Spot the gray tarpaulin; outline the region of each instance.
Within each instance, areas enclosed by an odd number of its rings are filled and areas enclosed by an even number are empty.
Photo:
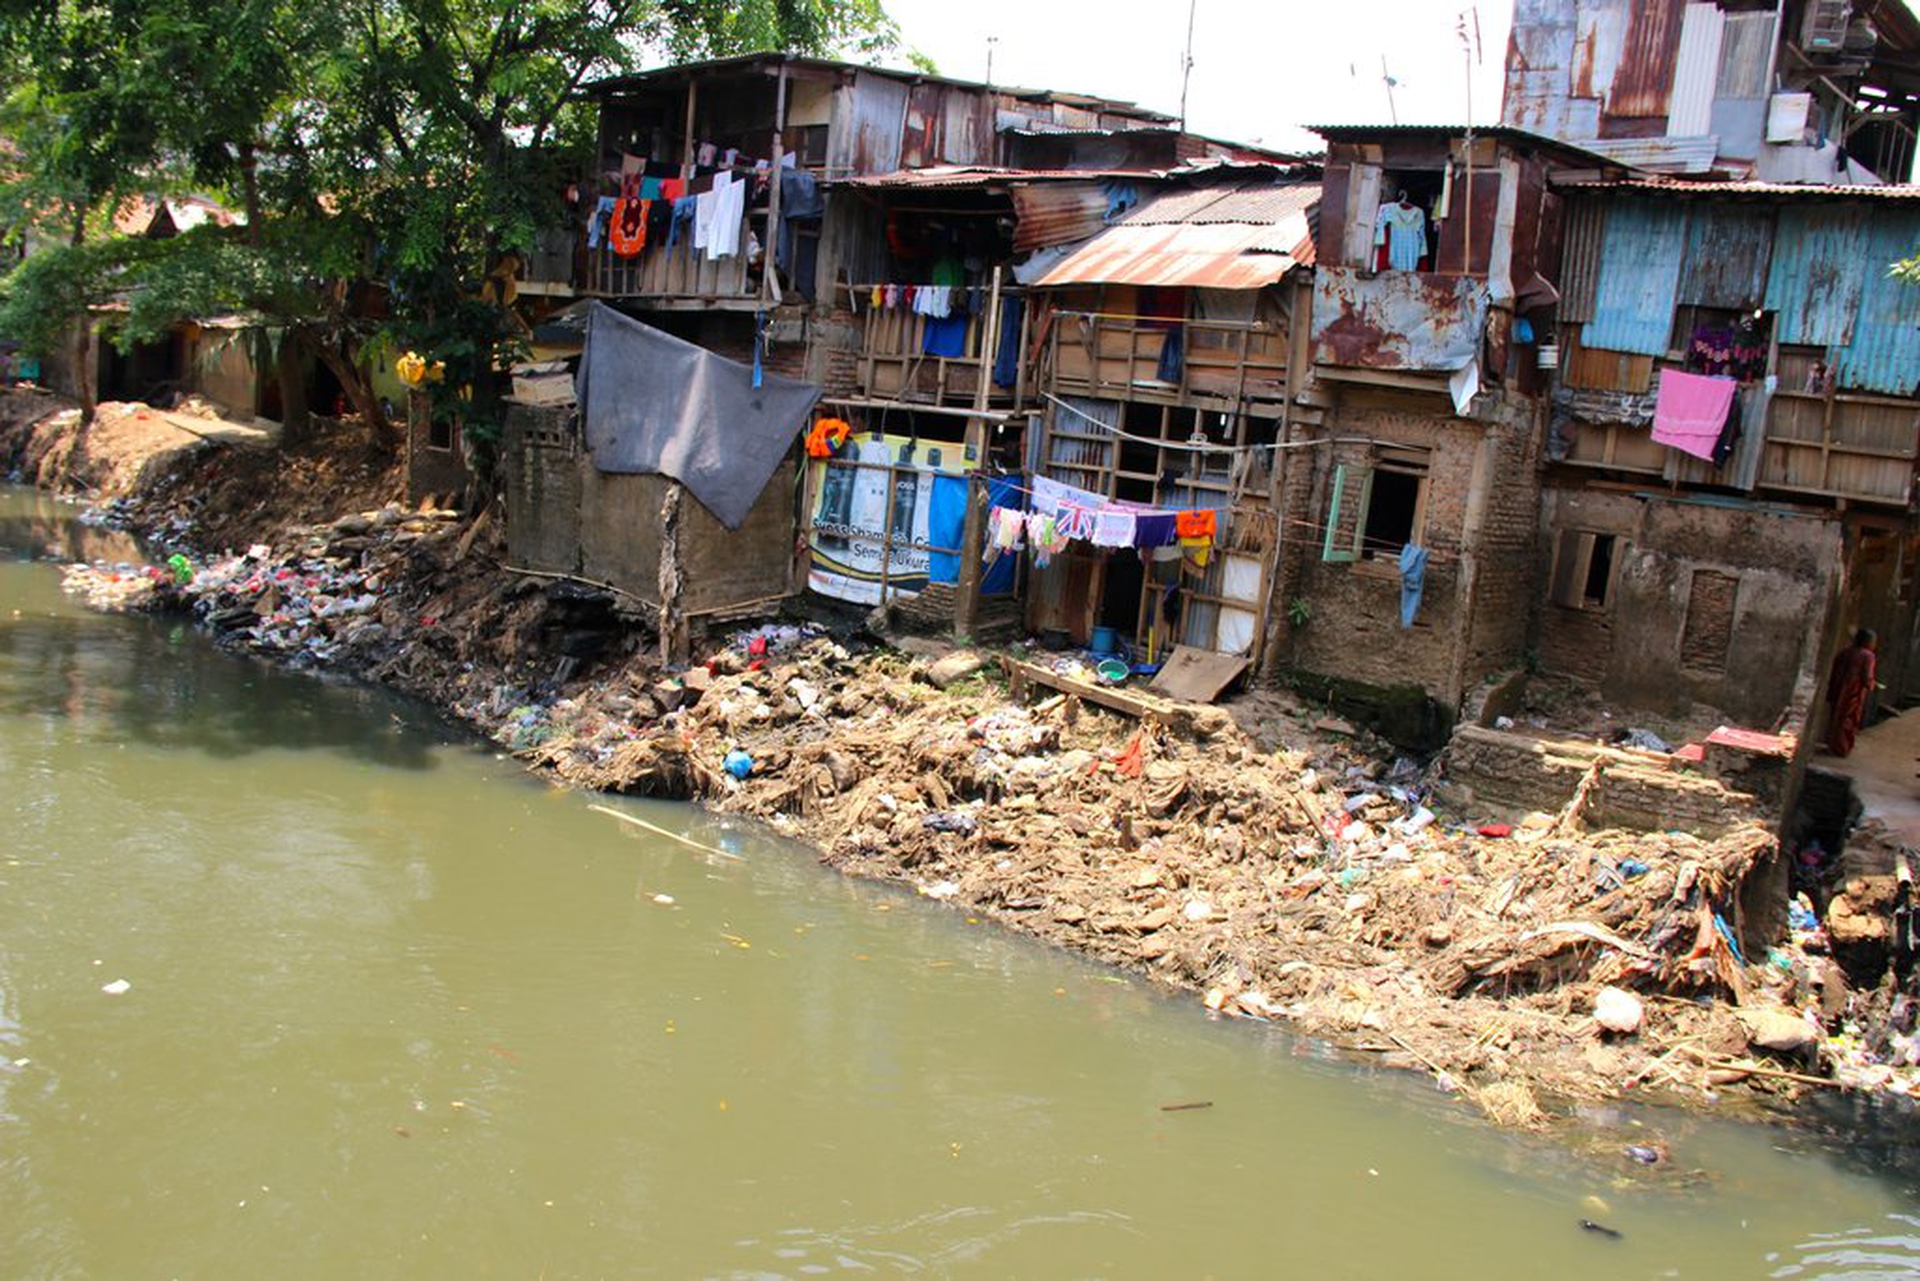
[[[606,474],[662,474],[681,482],[729,530],[740,526],[797,438],[803,433],[822,389],[809,383],[765,373],[760,388],[753,387],[753,369],[639,322],[597,301],[590,307],[576,387],[583,434],[595,468]]]

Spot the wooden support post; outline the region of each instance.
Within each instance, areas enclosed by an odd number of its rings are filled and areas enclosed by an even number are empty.
[[[787,89],[787,69],[783,60],[778,78],[772,152],[772,167],[769,179],[769,198],[766,231],[767,243],[763,249],[762,296],[777,305],[784,301],[782,288],[778,279],[777,251],[780,235],[782,174],[784,158],[783,136]]]
[[[890,450],[886,464],[885,511],[882,536],[881,551],[880,605],[883,610],[890,604],[892,546],[893,542],[897,471],[897,467]]]
[[[966,436],[966,459],[974,464],[967,477],[967,493],[959,571],[959,596],[955,618],[955,635],[969,638],[977,625],[990,488],[985,476],[989,445],[987,413],[994,351],[997,346],[1000,326],[1001,267],[995,267],[989,294],[987,322],[982,332],[982,346],[977,367],[974,403],[975,416],[969,419]]]
[[[681,597],[683,582],[679,541],[682,486],[676,481],[668,480],[660,512],[661,534],[658,585],[660,600],[660,639],[662,664],[670,668],[682,665],[690,659],[690,641]]]

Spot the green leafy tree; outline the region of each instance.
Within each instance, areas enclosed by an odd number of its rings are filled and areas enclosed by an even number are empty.
[[[343,0],[338,6],[279,0],[0,0],[0,85],[7,90],[0,130],[18,146],[19,171],[0,196],[11,224],[45,226],[49,209],[72,222],[66,248],[32,256],[7,279],[0,301],[0,332],[41,343],[86,306],[124,299],[118,342],[155,336],[180,319],[237,311],[254,316],[275,347],[288,419],[298,422],[304,362],[326,363],[383,445],[393,441],[371,389],[366,353],[375,340],[445,363],[445,380],[432,385],[433,412],[461,422],[484,459],[497,437],[507,370],[526,333],[497,286],[542,230],[566,215],[559,194],[590,162],[594,118],[578,91],[591,78],[631,70],[651,54],[693,57],[777,48],[812,54],[874,56],[895,46],[898,34],[877,0],[753,0],[732,6],[681,0]],[[202,226],[161,242],[98,237],[106,210],[127,194],[184,190],[210,191],[245,209],[241,227]]]

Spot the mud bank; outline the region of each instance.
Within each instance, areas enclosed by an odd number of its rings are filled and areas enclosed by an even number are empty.
[[[1722,1101],[1731,1085],[1769,1097],[1801,1088],[1799,1066],[1752,1057],[1759,1049],[1802,1054],[1820,1035],[1798,1008],[1821,994],[1819,967],[1754,963],[1740,949],[1742,884],[1777,853],[1768,831],[1742,826],[1715,840],[1585,829],[1576,807],[1507,829],[1434,812],[1428,778],[1343,740],[1308,742],[1308,722],[1262,721],[1257,740],[1219,709],[1201,709],[1168,727],[1116,714],[1069,696],[1017,699],[992,658],[910,656],[857,633],[779,626],[714,639],[703,661],[681,672],[660,670],[648,635],[604,592],[504,572],[497,521],[382,503],[399,481],[343,431],[295,455],[202,443],[119,473],[138,480],[101,510],[187,559],[171,568],[84,567],[70,584],[105,607],[193,610],[228,645],[285,661],[349,672],[423,697],[569,785],[685,798],[762,819],[817,846],[828,863],[852,874],[904,883],[931,897],[1192,993],[1220,1016],[1279,1021],[1434,1078],[1506,1124],[1541,1125],[1574,1100],[1646,1097],[1693,1105]]]

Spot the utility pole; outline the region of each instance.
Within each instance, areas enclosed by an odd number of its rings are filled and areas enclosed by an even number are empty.
[[[999,37],[990,34],[986,39],[987,49],[985,83],[990,88],[993,84],[993,66],[995,50]]]
[[[1474,162],[1473,157],[1474,143],[1472,81],[1473,69],[1479,54],[1479,30],[1477,6],[1460,11],[1457,22],[1457,32],[1461,41],[1465,60],[1466,106],[1465,141],[1465,206],[1463,216],[1463,255],[1461,269],[1462,275],[1470,275],[1472,267],[1472,235]]]
[[[1197,9],[1197,0],[1190,0],[1189,19],[1185,49],[1182,61],[1182,82],[1179,113],[1180,129],[1185,132],[1187,124],[1187,106],[1190,77],[1194,63],[1192,54],[1195,17]]]
[[[1390,118],[1393,124],[1398,125],[1397,108],[1394,97],[1394,90],[1398,82],[1390,73],[1384,53],[1381,57],[1382,80],[1385,87],[1390,114]]]

